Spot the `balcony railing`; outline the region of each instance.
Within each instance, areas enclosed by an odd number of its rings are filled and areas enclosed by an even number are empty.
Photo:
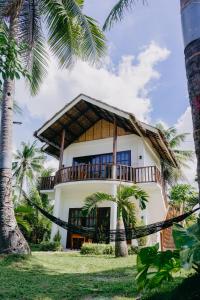
[[[141,183],[145,183],[156,182],[161,184],[161,175],[159,169],[155,166],[151,166],[134,168],[130,166],[124,165],[118,165],[114,168],[113,164],[84,164],[82,165],[67,167],[63,168],[58,171],[55,176],[45,177],[41,178],[41,182],[40,189],[43,190],[49,190],[53,189],[55,185],[62,183],[72,182],[73,181],[96,180],[117,180],[126,182]]]

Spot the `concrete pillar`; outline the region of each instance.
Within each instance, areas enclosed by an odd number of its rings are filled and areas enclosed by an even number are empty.
[[[55,188],[55,197],[54,208],[53,215],[57,217],[61,217],[58,215],[60,215],[60,211],[61,197],[61,189],[59,188]],[[51,241],[52,241],[55,235],[59,229],[60,227],[54,223],[52,223],[51,236]]]
[[[110,223],[110,230],[116,230],[117,218],[117,204],[113,202],[111,202],[111,208]],[[112,194],[115,198],[117,191],[117,184],[114,184],[112,188]],[[115,244],[115,242],[110,242],[113,244]]]

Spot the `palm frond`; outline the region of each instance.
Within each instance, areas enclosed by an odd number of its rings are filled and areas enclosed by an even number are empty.
[[[31,93],[33,95],[37,94],[40,86],[47,74],[48,60],[48,55],[46,49],[46,45],[44,35],[42,31],[40,2],[37,0],[32,0],[28,1],[24,1],[21,11],[19,19],[19,35],[18,37],[20,42],[26,46],[23,49],[22,57],[26,68],[30,74],[30,79],[28,83],[30,83]]]
[[[45,14],[49,38],[49,42],[50,48],[59,60],[62,67],[68,67],[73,64],[75,59],[80,58],[93,63],[99,60],[99,58],[105,55],[105,38],[103,34],[95,20],[83,14],[82,11],[83,1],[67,0],[62,1],[54,0],[43,0],[43,13]]]
[[[120,21],[124,18],[125,12],[131,10],[134,5],[139,1],[137,0],[119,0],[112,9],[105,21],[105,22],[103,26],[103,30],[105,30],[110,29],[113,25],[115,23]],[[140,3],[141,1],[144,5],[146,2],[146,0],[139,0]]]
[[[170,147],[173,148],[179,147],[181,144],[182,143],[184,142],[186,138],[189,134],[190,133],[181,133],[183,134],[173,135],[175,136],[171,138],[170,143]]]
[[[91,211],[92,211],[96,208],[98,204],[104,201],[109,201],[116,202],[116,199],[111,195],[106,193],[100,192],[98,192],[86,197],[82,211],[84,215],[89,215]]]
[[[141,209],[145,209],[146,208],[146,204],[148,201],[148,194],[143,190],[138,187],[139,186],[134,185],[132,186],[119,186],[118,189],[117,193],[117,197],[119,201],[120,202],[125,200],[125,201],[130,198],[133,197],[140,202],[139,203]]]

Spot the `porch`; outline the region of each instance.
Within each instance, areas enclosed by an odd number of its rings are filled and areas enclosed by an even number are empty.
[[[54,186],[63,183],[71,182],[75,181],[96,180],[113,180],[125,182],[130,182],[135,184],[144,183],[152,183],[152,182],[160,184],[162,183],[160,170],[156,166],[152,166],[142,167],[135,168],[131,166],[116,164],[118,165],[108,164],[83,164],[79,165],[75,165],[70,167],[65,167],[61,169],[56,172],[55,176],[46,177],[42,177],[40,181],[40,190],[50,190],[54,189]]]

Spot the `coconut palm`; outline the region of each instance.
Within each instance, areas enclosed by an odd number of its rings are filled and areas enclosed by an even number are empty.
[[[200,92],[200,85],[196,84],[197,80],[200,76],[200,62],[198,52],[199,54],[199,46],[200,38],[196,36],[193,32],[196,28],[195,26],[191,27],[190,22],[194,17],[193,10],[189,8],[189,4],[194,6],[194,4],[200,5],[200,3],[194,0],[188,1],[180,0],[181,12],[188,4],[188,9],[187,15],[185,24],[186,26],[182,26],[183,35],[187,33],[185,32],[190,32],[190,36],[195,38],[193,40],[191,39],[187,45],[184,52],[185,54],[186,72],[188,84],[188,89],[191,109],[193,126],[194,130],[193,131],[194,140],[196,157],[197,157],[197,178],[199,190],[199,205],[200,203],[200,150],[200,131],[199,112],[200,102],[199,98]],[[105,30],[111,28],[114,23],[122,20],[126,11],[132,9],[136,1],[134,0],[118,0],[113,8],[109,14],[104,24],[103,29]],[[144,3],[148,2],[145,0],[140,0],[139,2]]]
[[[50,51],[57,57],[61,67],[71,67],[78,58],[95,63],[105,52],[105,39],[95,20],[83,14],[83,10],[84,0],[8,0],[0,0],[0,22],[6,21],[8,25],[8,36],[10,44],[16,50],[18,45],[25,44],[26,46],[20,54],[20,59],[17,63],[8,57],[6,59],[7,65],[18,68],[22,62],[25,70],[20,67],[20,73],[14,68],[13,72],[4,72],[3,85],[3,102],[1,116],[0,155],[0,253],[25,253],[29,252],[28,246],[17,226],[11,201],[12,175],[12,147],[13,99],[15,87],[14,78],[19,79],[20,75],[25,75],[26,71],[32,76],[26,76],[30,80],[32,95],[37,92],[42,81],[47,73],[48,55],[45,47],[48,43]],[[42,30],[46,27],[45,36]],[[16,57],[17,50],[13,53]]]
[[[127,247],[126,236],[120,241],[117,240],[117,236],[125,235],[125,231],[124,218],[122,218],[126,216],[126,220],[128,219],[131,224],[135,223],[136,216],[135,215],[135,206],[133,202],[133,197],[139,201],[140,209],[145,209],[148,197],[147,193],[139,188],[139,187],[135,185],[131,186],[122,186],[120,185],[117,190],[116,196],[111,195],[106,193],[100,192],[95,193],[89,196],[85,199],[85,203],[83,209],[83,214],[89,215],[92,210],[96,209],[99,204],[105,201],[111,201],[116,203],[117,207],[117,217],[116,232],[115,253],[116,257],[123,256],[123,257],[128,255],[128,251]]]
[[[39,175],[43,169],[44,158],[45,159],[44,155],[41,151],[37,146],[37,143],[34,141],[32,144],[23,142],[21,144],[21,150],[17,150],[16,154],[14,155],[13,170],[13,176],[15,179],[16,183],[19,187],[19,195],[18,202],[20,202],[23,188],[25,183],[26,183],[26,190],[28,189],[27,188],[33,185],[33,183],[37,181]]]
[[[180,145],[184,142],[188,135],[188,133],[184,133],[178,134],[177,129],[174,127],[166,128],[161,124],[160,123],[155,126],[163,133],[163,134],[165,138],[168,143],[169,147],[174,154],[178,163],[179,167],[180,168],[175,168],[170,165],[166,162],[162,160],[162,171],[164,179],[167,183],[171,186],[175,184],[180,180],[185,180],[186,178],[185,174],[184,173],[183,168],[191,168],[188,164],[188,162],[193,160],[194,154],[194,152],[190,150],[182,150]]]

